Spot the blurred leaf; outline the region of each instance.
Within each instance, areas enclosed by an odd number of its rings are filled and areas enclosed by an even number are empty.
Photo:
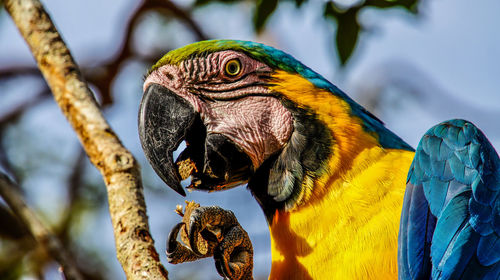
[[[21,278],[23,274],[23,269],[24,265],[22,260],[18,258],[8,259],[10,260],[6,263],[0,262],[0,279],[7,280],[14,280],[21,279]]]
[[[352,55],[356,47],[362,27],[356,18],[362,9],[370,7],[382,9],[397,8],[403,8],[411,13],[416,14],[418,11],[417,7],[420,0],[366,0],[347,8],[342,8],[336,4],[336,1],[328,1],[324,7],[324,18],[334,20],[337,24],[337,28],[335,36],[335,43],[339,59],[342,66],[344,66]]]
[[[345,65],[348,60],[351,56],[356,46],[361,28],[357,20],[357,16],[361,6],[354,6],[344,10],[340,9],[332,0],[325,5],[324,17],[331,18],[337,22],[337,30],[335,36],[336,48],[341,65]]]
[[[299,8],[303,5],[302,4],[306,2],[306,0],[295,0],[296,7]]]
[[[271,14],[274,12],[277,7],[278,3],[278,0],[257,0],[256,7],[253,20],[254,28],[257,32],[261,32]]]
[[[0,19],[5,15],[3,14],[7,14],[3,12],[6,10],[4,8],[4,1],[2,0],[0,0]]]
[[[335,44],[340,63],[343,67],[352,55],[356,47],[360,34],[363,29],[357,19],[359,12],[365,8],[389,9],[392,8],[401,8],[414,14],[418,14],[418,4],[424,0],[366,0],[357,2],[347,8],[340,5],[338,0],[331,0],[326,2],[323,10],[325,19],[334,20],[337,25],[337,29],[334,35],[335,39]],[[275,11],[280,1],[284,1],[293,2],[297,8],[301,8],[307,0],[255,0],[251,1],[244,1],[256,3],[253,18],[253,22],[254,30],[258,33],[264,29],[269,18]],[[197,6],[218,2],[219,3],[233,4],[242,2],[245,0],[196,0],[194,5]]]
[[[395,1],[381,0],[367,0],[364,4],[364,6],[369,6],[384,9],[390,8],[401,7],[414,14],[418,13],[418,6],[419,0],[399,0]]]
[[[351,56],[357,44],[358,39],[360,30],[360,26],[356,19],[357,11],[349,10],[349,12],[344,14],[338,18],[338,25],[336,35],[335,37],[337,49],[340,61],[342,65],[345,65],[348,60]]]
[[[218,2],[228,4],[232,4],[237,2],[241,2],[243,0],[197,0],[194,2],[194,6],[200,6],[212,3]]]

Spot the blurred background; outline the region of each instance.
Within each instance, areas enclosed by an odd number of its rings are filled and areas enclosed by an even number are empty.
[[[140,161],[151,228],[155,243],[171,279],[220,279],[211,259],[173,266],[167,263],[164,252],[167,233],[181,219],[174,212],[176,203],[184,205],[184,199],[165,186],[146,162],[140,146],[137,130],[137,113],[142,91],[143,76],[152,64],[169,50],[203,39],[222,38],[258,41],[286,51],[331,81],[385,122],[387,126],[415,147],[423,133],[434,124],[450,118],[464,118],[472,121],[483,130],[496,148],[500,147],[500,19],[500,1],[427,0],[282,0],[241,1],[235,0],[213,0],[87,1],[43,0],[44,5],[67,43],[101,105],[107,118],[123,142]],[[18,182],[28,204],[35,208],[45,222],[53,229],[76,258],[81,269],[88,279],[125,279],[124,274],[116,258],[105,187],[98,172],[89,162],[74,134],[56,105],[26,45],[6,12],[0,6],[0,171],[7,173]],[[0,279],[61,279],[57,266],[30,237],[1,200],[0,205]],[[215,204],[233,211],[250,235],[255,251],[254,277],[266,280],[270,270],[270,244],[268,230],[262,211],[244,186],[215,194],[189,192],[186,198],[207,205]]]

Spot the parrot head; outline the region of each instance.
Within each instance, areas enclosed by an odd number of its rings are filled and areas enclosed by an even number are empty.
[[[304,189],[324,174],[341,167],[338,160],[332,160],[334,154],[338,156],[355,144],[350,136],[354,133],[364,133],[375,144],[390,147],[403,147],[411,149],[399,138],[384,128],[383,124],[328,81],[289,55],[274,48],[253,42],[224,40],[212,40],[195,43],[170,52],[160,59],[145,78],[144,91],[139,114],[139,134],[146,156],[156,172],[166,184],[182,195],[186,195],[179,182],[191,176],[191,183],[188,188],[211,191],[223,190],[246,183],[261,204],[274,205],[273,209],[287,207],[308,195]],[[174,162],[173,153],[184,140],[186,147]]]

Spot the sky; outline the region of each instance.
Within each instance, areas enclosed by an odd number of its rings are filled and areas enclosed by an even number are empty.
[[[251,28],[251,7],[243,5],[233,6],[210,5],[194,12],[193,17],[210,37],[260,41],[284,50],[327,78],[362,104],[377,94],[377,100],[391,105],[377,107],[375,113],[395,132],[415,147],[423,133],[433,125],[450,118],[468,118],[484,131],[496,147],[500,147],[500,130],[498,124],[500,117],[500,16],[500,1],[494,0],[475,1],[457,0],[424,1],[419,17],[410,16],[401,10],[386,12],[373,10],[363,13],[359,19],[368,29],[363,35],[354,56],[345,69],[340,69],[336,60],[332,34],[334,27],[323,23],[320,10],[324,1],[313,0],[297,11],[292,4],[284,3],[270,19],[266,32],[256,37]],[[145,70],[144,65],[132,62],[127,65],[114,84],[115,106],[106,112],[109,121],[125,144],[142,163],[144,179],[161,191],[146,191],[146,201],[156,247],[173,280],[191,276],[219,278],[210,259],[199,263],[201,270],[192,270],[193,264],[167,265],[164,253],[166,235],[178,219],[173,212],[176,204],[183,204],[184,198],[179,197],[165,187],[147,164],[141,151],[136,127],[138,106],[142,91],[142,76]],[[85,65],[91,65],[110,57],[118,48],[117,42],[123,37],[123,29],[119,28],[137,5],[136,1],[82,1],[42,0],[78,63]],[[54,179],[65,172],[64,159],[74,157],[77,143],[64,119],[52,103],[46,102],[23,118],[22,130],[9,132],[10,139],[23,139],[61,152],[54,156],[54,161],[61,162],[60,170],[54,171],[50,179],[36,173],[27,184],[32,202],[49,216],[61,210],[60,202],[65,197],[51,189],[58,180]],[[249,234],[254,244],[255,256],[254,274],[264,279],[270,268],[269,238],[264,216],[257,204],[243,186],[220,194],[190,193],[187,198],[205,205],[216,204],[233,211]],[[149,15],[137,30],[134,47],[143,53],[147,53],[153,41],[157,48],[179,47],[195,40],[178,21],[162,26],[154,15]],[[31,65],[34,59],[7,14],[0,15],[0,68],[16,65]],[[83,219],[87,226],[100,229],[99,238],[86,230],[81,236],[89,239],[89,243],[106,249],[105,257],[114,259],[114,245],[110,221],[103,207],[100,219]],[[38,82],[28,81],[19,87],[0,90],[0,113],[13,104],[31,96],[29,88],[39,86]],[[36,159],[22,158],[19,162],[38,166]],[[123,275],[115,258],[111,263],[116,274]],[[99,175],[91,169],[89,176],[99,181]],[[21,146],[10,153],[22,152]],[[179,5],[186,5],[185,1],[178,0]]]

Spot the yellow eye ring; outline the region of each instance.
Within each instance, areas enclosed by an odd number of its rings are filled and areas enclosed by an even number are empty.
[[[241,64],[239,60],[237,59],[232,59],[228,61],[225,66],[225,73],[229,76],[233,77],[238,75],[241,71]]]

